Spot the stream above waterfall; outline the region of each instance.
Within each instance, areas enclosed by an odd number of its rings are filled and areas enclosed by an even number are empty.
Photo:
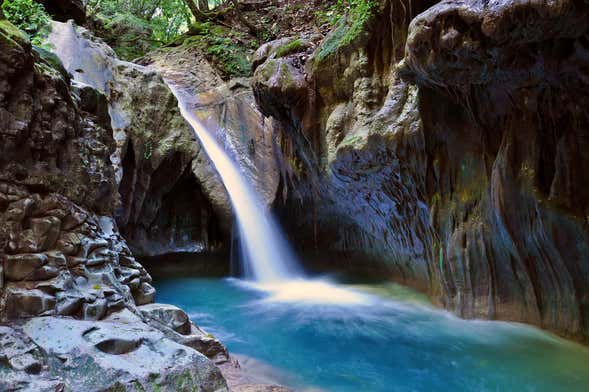
[[[434,391],[450,390],[477,391],[513,390],[524,391],[584,391],[589,383],[589,349],[532,327],[511,323],[460,319],[445,311],[434,308],[419,294],[393,283],[330,285],[330,290],[341,290],[352,296],[341,301],[312,300],[312,293],[306,298],[289,298],[289,292],[301,293],[298,289],[260,287],[237,279],[182,277],[157,280],[157,301],[175,304],[185,309],[193,320],[224,343],[232,353],[245,355],[268,364],[276,369],[275,381],[299,390],[352,391]]]

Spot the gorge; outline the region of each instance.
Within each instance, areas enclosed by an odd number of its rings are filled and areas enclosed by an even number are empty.
[[[498,390],[583,391],[589,383],[589,113],[589,4],[583,1],[389,0],[250,0],[194,2],[190,0],[127,0],[65,1],[3,0],[0,17],[0,390],[63,391],[311,391]]]

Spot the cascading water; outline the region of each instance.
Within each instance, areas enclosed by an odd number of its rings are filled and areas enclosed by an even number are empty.
[[[341,288],[322,280],[310,280],[306,278],[298,264],[293,252],[283,237],[280,229],[265,210],[260,199],[253,188],[242,174],[238,165],[217,141],[213,134],[203,126],[190,107],[190,97],[169,81],[169,87],[178,100],[181,113],[193,129],[220,176],[228,192],[237,220],[241,243],[241,260],[247,278],[253,280],[251,286],[273,293],[271,300],[282,301],[313,302],[347,304],[360,304],[368,301],[368,296]]]
[[[219,144],[215,138],[201,123],[189,108],[181,92],[170,83],[167,83],[179,101],[179,107],[183,116],[193,129],[220,176],[229,194],[238,223],[242,249],[241,256],[245,266],[244,270],[250,276],[245,276],[261,283],[271,283],[290,280],[302,276],[291,250],[282,236],[278,227],[273,221],[271,216],[265,211],[261,201],[252,187],[243,176],[237,164]]]

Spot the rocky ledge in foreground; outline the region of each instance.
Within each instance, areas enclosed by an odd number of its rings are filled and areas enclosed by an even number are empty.
[[[215,363],[228,361],[227,351],[218,341],[192,324],[182,310],[168,305],[153,304],[155,289],[150,285],[151,277],[134,258],[120,234],[113,216],[117,199],[115,176],[110,158],[115,146],[109,120],[100,104],[100,92],[73,84],[57,59],[41,49],[33,49],[26,36],[5,20],[0,20],[0,321],[0,390],[60,391],[127,390],[227,391],[226,383]]]
[[[159,326],[148,325],[144,319],[128,310],[115,313],[100,321],[91,321],[60,317],[39,317],[16,322],[0,327],[0,354],[2,358],[0,390],[30,390],[41,391],[74,390],[112,390],[226,391],[226,383],[219,369],[208,359],[197,351],[181,343],[189,341],[203,343],[201,336],[179,334],[171,328],[181,310],[159,305],[157,310],[153,306],[146,312],[151,315],[159,313],[160,318],[154,320]],[[179,338],[169,338],[175,333]]]

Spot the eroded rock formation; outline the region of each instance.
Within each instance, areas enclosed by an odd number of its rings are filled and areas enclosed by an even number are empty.
[[[175,320],[187,317],[181,310],[153,304],[155,289],[150,285],[151,277],[131,254],[112,217],[116,203],[116,180],[110,156],[116,148],[100,93],[78,83],[73,85],[54,57],[43,51],[34,52],[26,36],[5,20],[0,20],[0,323],[0,355],[1,389],[55,390],[96,389],[226,390],[226,384],[218,368],[194,347],[217,361],[228,361],[227,353],[220,343],[189,323],[179,329]]]
[[[112,157],[116,170],[116,180],[120,197],[115,211],[116,221],[135,256],[155,256],[168,253],[213,251],[220,246],[230,230],[231,210],[223,185],[190,129],[178,111],[176,99],[159,74],[143,66],[118,60],[111,48],[86,30],[71,23],[54,22],[49,39],[56,53],[75,80],[93,87],[105,95],[116,142],[116,150]]]
[[[258,102],[265,113],[279,119],[286,127],[283,146],[289,176],[282,189],[288,194],[285,204],[277,207],[296,242],[305,249],[341,253],[334,265],[358,271],[379,272],[426,290],[430,289],[429,282],[436,274],[429,264],[433,234],[430,226],[427,205],[419,198],[424,184],[425,160],[425,147],[421,122],[418,113],[417,89],[402,81],[395,73],[394,52],[400,58],[402,40],[394,41],[391,36],[391,6],[385,2],[377,13],[383,19],[371,19],[371,28],[349,36],[352,21],[341,25],[323,40],[317,49],[312,37],[296,51],[290,53],[282,48],[295,46],[283,39],[260,48],[256,56],[260,65],[256,68],[252,85]],[[395,21],[407,25],[409,18],[401,14],[395,16]],[[313,255],[314,262],[324,262],[334,257]]]
[[[409,283],[426,291],[441,304],[465,317],[483,317],[529,322],[578,339],[586,339],[589,271],[588,193],[587,94],[587,35],[589,6],[575,1],[552,2],[475,1],[403,2],[381,1],[366,24],[355,30],[354,19],[341,24],[314,51],[309,44],[286,56],[279,56],[283,41],[259,49],[253,83],[255,94],[263,112],[278,119],[286,128],[283,150],[289,164],[288,196],[284,205],[276,204],[293,236],[306,250],[318,246],[344,252],[348,257],[338,257],[338,264],[349,270],[365,269]]]
[[[589,338],[589,175],[589,118],[586,108],[589,102],[587,65],[588,61],[589,6],[575,1],[544,2],[478,2],[446,1],[438,4],[416,18],[411,24],[403,72],[420,86],[420,111],[424,125],[428,160],[427,195],[434,225],[442,245],[439,256],[445,305],[465,317],[485,317],[526,321],[578,338]]]

